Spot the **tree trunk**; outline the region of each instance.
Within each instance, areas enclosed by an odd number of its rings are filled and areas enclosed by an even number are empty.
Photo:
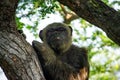
[[[15,20],[15,11],[17,6],[18,0],[2,0],[0,3],[0,65],[5,73],[8,79],[9,80],[45,80],[42,73],[41,67],[39,67],[39,62],[34,50],[33,49],[29,43],[27,43],[25,39],[17,32]]]
[[[0,65],[4,71],[6,75],[9,80],[45,80],[42,73],[41,68],[40,66],[39,68],[39,62],[33,49],[30,44],[26,42],[24,38],[17,32],[15,20],[15,11],[17,6],[18,0],[1,0],[0,5]],[[120,32],[119,34],[120,28],[120,13],[109,7],[99,0],[66,0],[68,1],[62,0],[57,0],[60,2],[65,5],[66,5],[72,10],[79,16],[93,24],[104,30],[110,39],[111,39],[119,45],[120,45]]]
[[[112,8],[111,8],[104,3],[100,0],[66,0],[68,1],[61,0],[57,0],[61,3],[67,6],[77,14],[77,15],[91,23],[100,28],[104,31],[105,31],[109,38],[119,45],[120,45],[120,13],[115,10]]]

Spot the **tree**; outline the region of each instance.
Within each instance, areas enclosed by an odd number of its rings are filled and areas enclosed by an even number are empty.
[[[108,6],[100,0],[70,0],[66,1],[62,0],[58,0],[58,1],[67,6],[72,10],[80,17],[86,20],[91,23],[100,28],[104,31],[105,31],[105,32],[109,38],[119,45],[120,45],[120,37],[119,39],[120,33],[119,35],[120,27],[119,17],[120,19],[120,13],[118,12],[112,8]]]
[[[8,79],[14,80],[18,79],[19,80],[44,80],[44,78],[42,72],[41,67],[39,67],[39,63],[37,58],[35,52],[29,43],[27,43],[23,37],[17,32],[17,26],[15,20],[15,11],[17,7],[18,3],[18,0],[2,0],[0,3],[0,11],[1,9],[0,16],[0,56],[0,65],[4,71]],[[81,17],[91,23],[102,29],[104,31],[105,31],[109,38],[115,42],[116,42],[116,44],[120,45],[120,40],[119,36],[120,36],[119,32],[120,26],[119,28],[120,23],[119,20],[120,16],[119,12],[116,11],[105,4],[100,0],[66,0],[68,1],[61,0],[57,0],[61,3],[67,6],[72,10],[80,17]]]
[[[9,80],[45,80],[42,74],[41,68],[39,67],[39,63],[37,58],[35,52],[29,43],[27,43],[23,37],[17,32],[17,29],[15,19],[15,12],[17,7],[18,1],[19,0],[2,0],[0,3],[0,21],[0,65],[4,71],[6,75]]]

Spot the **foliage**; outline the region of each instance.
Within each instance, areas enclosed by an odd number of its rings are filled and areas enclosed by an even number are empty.
[[[105,33],[100,29],[99,29],[85,21],[86,20],[80,19],[78,20],[76,20],[72,22],[72,26],[75,26],[73,27],[74,31],[74,35],[75,34],[73,38],[74,44],[77,44],[79,46],[84,46],[88,48],[90,65],[91,68],[89,69],[91,70],[90,75],[90,80],[116,80],[116,78],[115,73],[120,70],[120,63],[119,65],[120,55],[119,50],[120,50],[118,46],[112,41],[108,38],[107,37]],[[76,25],[73,25],[73,23],[77,24],[74,22],[80,23]]]
[[[37,29],[38,24],[41,19],[45,19],[43,18],[47,15],[46,14],[54,13],[55,12],[55,8],[59,8],[58,7],[57,5],[59,4],[55,1],[57,0],[20,0],[18,7],[16,11],[17,15],[16,13],[16,21],[18,25],[18,29],[23,29],[24,27],[30,30],[30,33],[31,31],[34,35],[35,36],[37,37],[39,35],[35,32],[39,29]],[[26,24],[26,23],[21,21],[21,19],[27,19],[27,21],[31,21],[29,22],[34,24],[28,24],[30,23]]]
[[[90,70],[91,70],[90,75],[90,80],[116,80],[116,78],[117,78],[115,73],[119,71],[120,71],[120,55],[119,50],[120,50],[116,44],[108,38],[107,37],[105,33],[101,30],[97,28],[91,24],[82,19],[78,19],[73,21],[72,21],[70,25],[73,26],[74,31],[73,34],[74,37],[73,38],[74,44],[76,44],[79,46],[84,46],[88,48],[89,54],[89,59],[91,67]],[[59,8],[59,3],[55,0],[21,0],[18,7],[16,16],[16,20],[18,27],[18,29],[23,29],[24,27],[26,28],[36,36],[38,36],[39,35],[35,32],[38,30],[38,25],[44,23],[41,23],[41,20],[45,18],[47,14],[51,14],[52,13],[54,14],[56,10],[58,11],[60,7]],[[117,4],[118,6],[120,5],[120,1],[117,1],[115,0],[111,2],[108,0],[101,0],[103,1],[107,4],[112,7]],[[23,22],[26,20],[26,18],[29,23]]]

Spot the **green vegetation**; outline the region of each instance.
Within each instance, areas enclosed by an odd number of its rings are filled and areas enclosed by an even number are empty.
[[[117,80],[117,73],[120,72],[120,49],[114,42],[109,39],[103,31],[97,28],[91,24],[80,18],[80,19],[75,20],[70,22],[70,23],[68,24],[72,26],[74,30],[73,35],[74,35],[73,39],[74,43],[78,45],[79,46],[84,46],[88,48],[90,65],[91,66],[90,70],[90,80]],[[45,24],[46,23],[41,23],[41,21],[47,18],[49,19],[50,18],[45,16],[48,14],[56,14],[56,12],[59,12],[60,14],[60,17],[62,17],[64,21],[64,15],[61,14],[62,12],[62,10],[59,3],[54,0],[28,0],[21,0],[19,3],[18,10],[17,8],[16,20],[18,27],[18,29],[22,29],[24,28],[28,29],[31,33],[33,33],[36,38],[38,38],[38,34],[37,32],[38,28],[42,28],[41,27],[37,25],[41,24]],[[103,1],[108,5],[112,7],[116,6],[115,5],[119,6],[120,5],[120,1],[115,0],[112,2],[108,0],[101,0]],[[26,19],[30,22],[28,23],[24,23],[26,22],[20,20],[23,20]],[[34,17],[34,21],[33,19]],[[76,25],[77,23],[77,27]]]

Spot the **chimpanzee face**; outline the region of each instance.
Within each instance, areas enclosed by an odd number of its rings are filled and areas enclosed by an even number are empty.
[[[64,52],[70,47],[71,43],[71,38],[72,34],[71,36],[72,33],[71,28],[67,26],[62,26],[64,25],[60,26],[61,25],[57,26],[50,26],[49,28],[49,26],[44,29],[40,32],[40,37],[42,38],[43,42],[47,43],[54,51],[60,52]]]

